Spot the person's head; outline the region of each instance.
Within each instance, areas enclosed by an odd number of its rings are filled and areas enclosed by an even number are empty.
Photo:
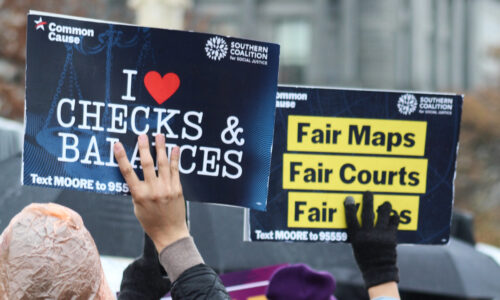
[[[0,237],[0,299],[113,299],[112,293],[107,284],[101,266],[99,254],[91,235],[84,226],[82,219],[75,211],[60,205],[52,203],[48,204],[32,204],[26,207],[13,218]]]
[[[278,269],[272,276],[267,289],[266,296],[269,300],[305,300],[309,299],[322,300],[333,300],[337,299],[333,295],[336,285],[335,281],[332,275],[325,271],[317,271],[304,264],[294,264]]]

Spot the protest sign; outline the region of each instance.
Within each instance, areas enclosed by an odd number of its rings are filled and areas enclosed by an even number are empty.
[[[462,96],[451,94],[437,94],[397,91],[381,91],[280,86],[278,90],[276,115],[267,212],[250,211],[246,232],[246,240],[263,241],[341,242],[347,239],[343,201],[350,194],[359,205],[362,199],[362,191],[374,191],[374,209],[388,200],[400,217],[398,241],[404,243],[442,244],[448,242],[449,236],[456,160],[461,112],[463,100]],[[361,212],[358,208],[358,218]]]
[[[155,134],[165,134],[168,155],[176,144],[180,147],[180,171],[186,200],[222,203],[264,210],[266,205],[269,170],[273,132],[279,51],[279,45],[209,34],[148,28],[32,11],[28,16],[25,132],[23,184],[106,193],[127,193],[128,189],[114,159],[113,144],[118,141],[123,143],[133,167],[142,176],[137,146],[137,135],[147,134],[153,143]]]

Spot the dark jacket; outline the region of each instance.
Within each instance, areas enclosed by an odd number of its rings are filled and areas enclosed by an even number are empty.
[[[205,265],[191,237],[181,239],[168,246],[158,255],[153,243],[149,237],[145,234],[145,239],[143,255],[137,259],[126,268],[124,272],[120,290],[119,300],[158,300],[170,290],[173,300],[210,299],[231,299],[225,289],[218,275],[209,266]],[[174,281],[171,285],[169,278]]]
[[[221,299],[231,299],[228,294],[218,275],[211,268],[204,264],[199,264],[194,266],[183,272],[177,280],[173,283],[171,291],[172,298],[175,300],[188,300],[213,299],[217,300]]]

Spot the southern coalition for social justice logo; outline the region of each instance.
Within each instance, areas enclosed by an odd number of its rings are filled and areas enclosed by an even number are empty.
[[[205,50],[208,58],[209,58],[213,60],[219,61],[224,58],[227,54],[228,48],[228,46],[226,42],[223,38],[216,36],[209,39],[208,40],[205,46]]]
[[[399,97],[399,99],[397,105],[399,112],[404,115],[411,115],[416,109],[418,105],[418,103],[416,97],[412,94],[408,94],[408,93]]]

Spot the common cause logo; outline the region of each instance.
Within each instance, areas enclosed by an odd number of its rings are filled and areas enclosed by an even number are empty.
[[[213,59],[211,60],[219,61],[224,58],[227,54],[228,48],[228,46],[226,42],[223,38],[216,36],[209,39],[208,40],[205,46],[205,50],[208,58]]]
[[[418,105],[418,102],[416,97],[412,94],[405,94],[401,96],[400,95],[397,105],[399,112],[404,115],[411,115],[416,109]]]
[[[36,25],[35,26],[36,30],[42,29],[40,30],[44,31],[45,30],[44,25],[47,25],[47,22],[42,20],[41,16],[39,19],[34,21]]]

